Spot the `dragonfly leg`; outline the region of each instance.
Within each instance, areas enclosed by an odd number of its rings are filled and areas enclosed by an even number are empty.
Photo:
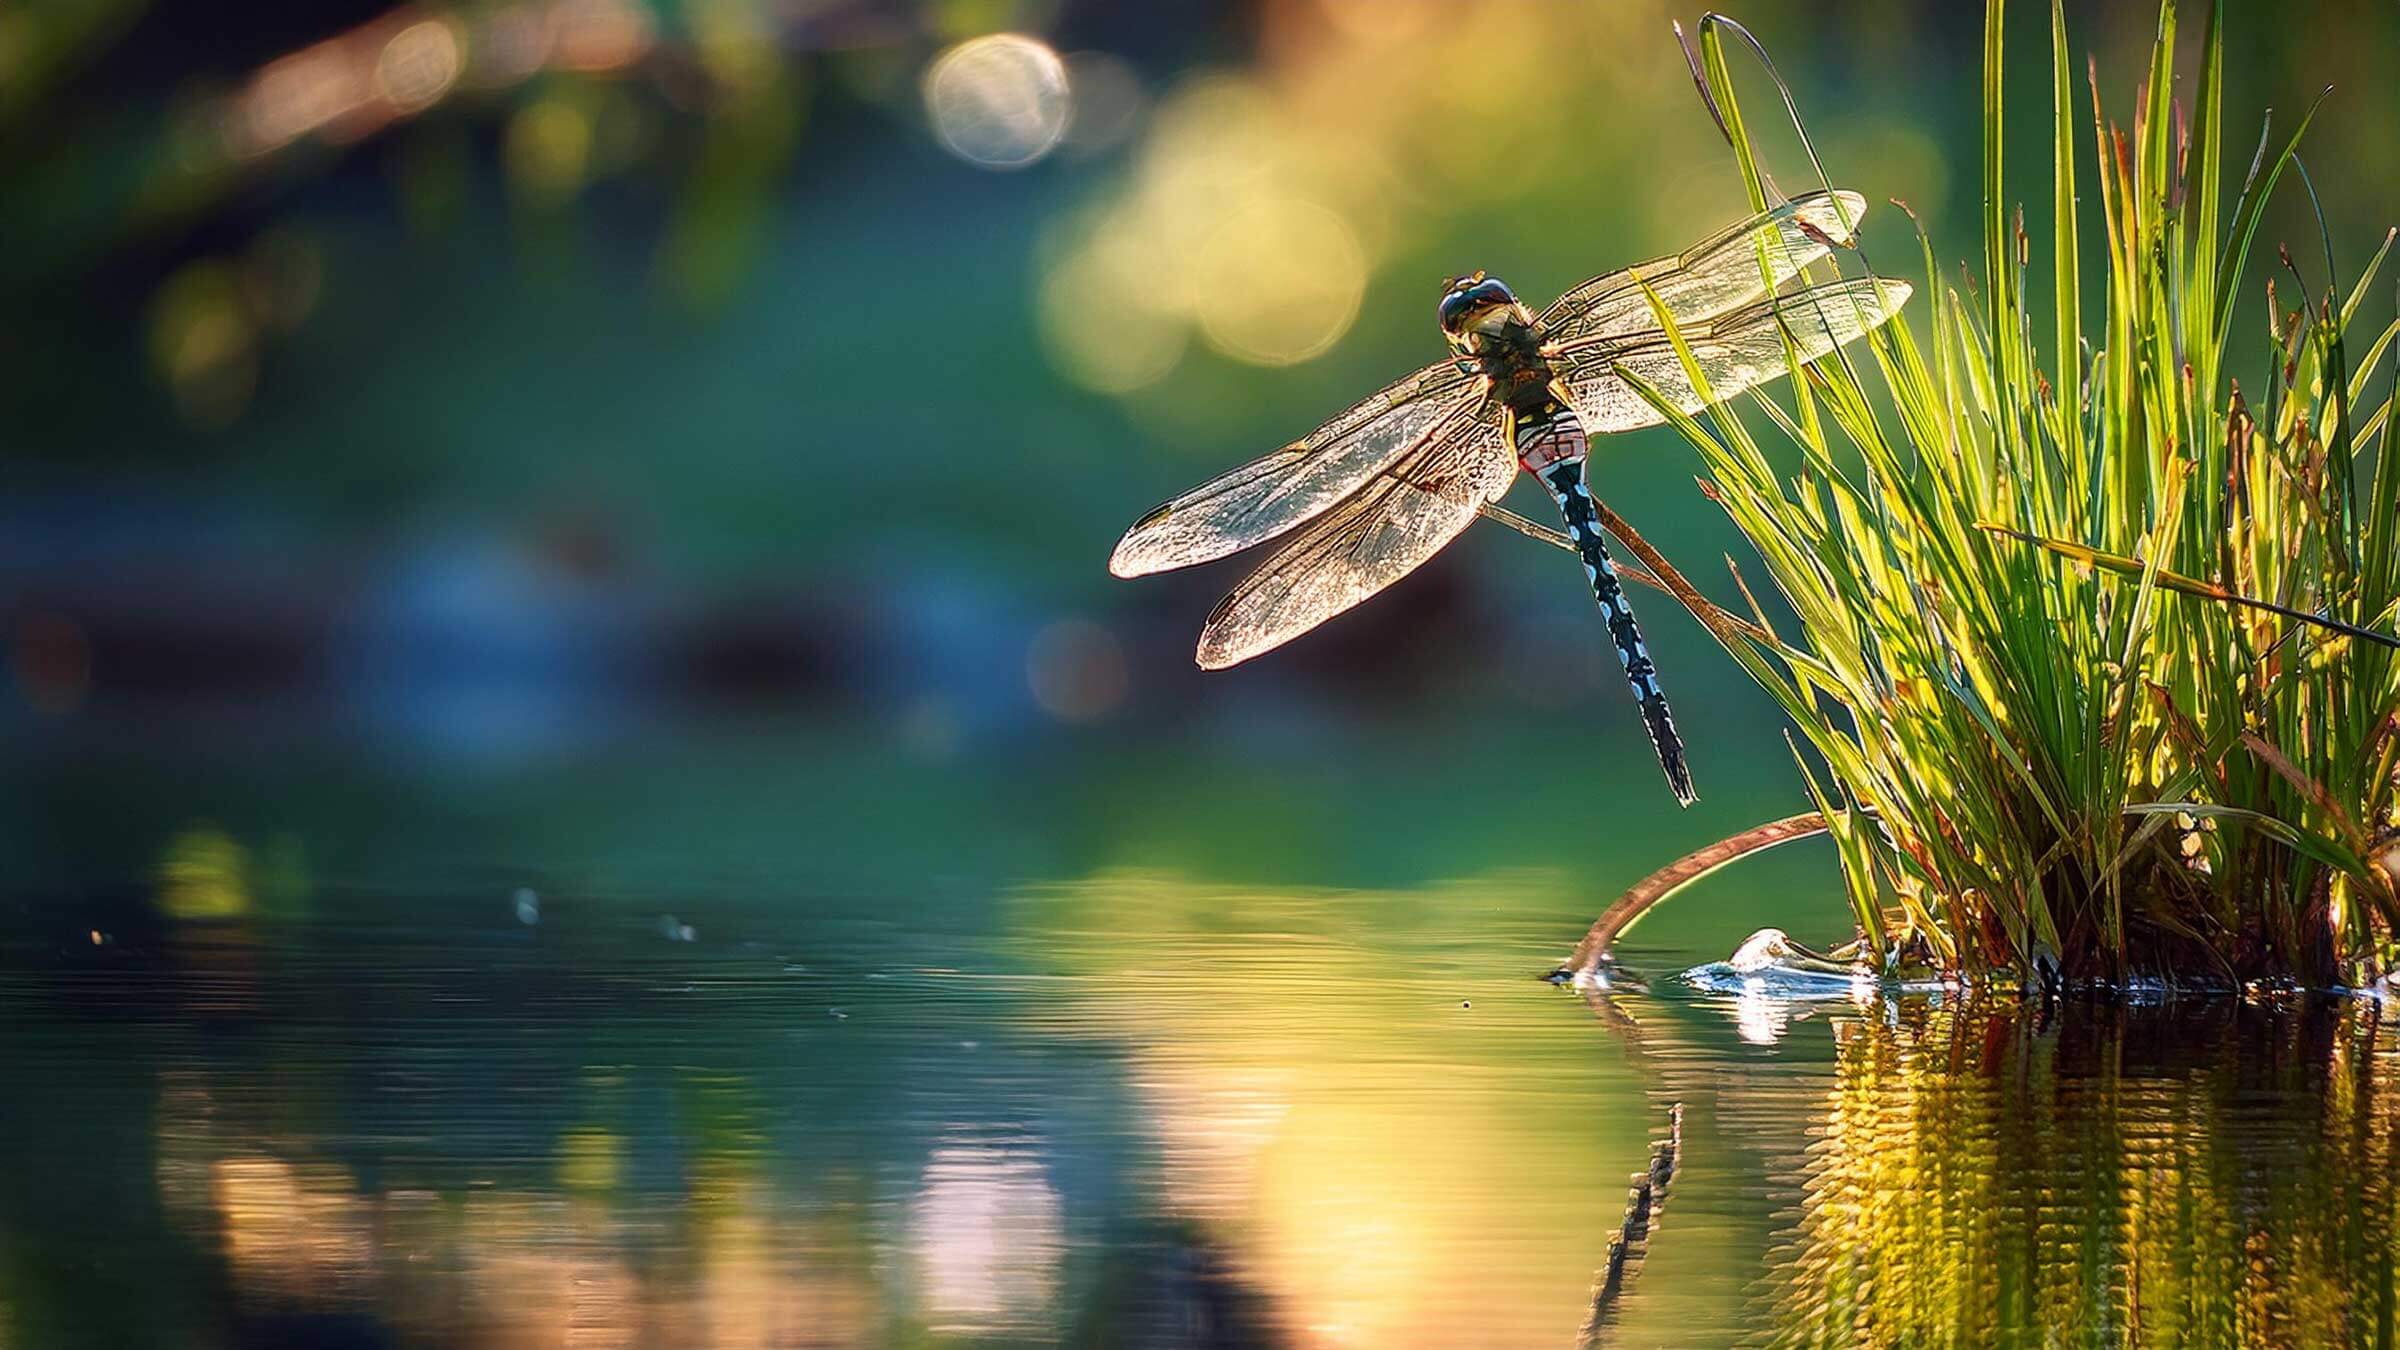
[[[1587,571],[1597,603],[1605,615],[1618,656],[1640,706],[1644,724],[1670,786],[1681,804],[1689,806],[1697,796],[1685,757],[1684,748],[1615,565],[1604,540],[1584,474],[1584,461],[1579,456],[1547,464],[1537,474],[1556,500],[1569,535]]]

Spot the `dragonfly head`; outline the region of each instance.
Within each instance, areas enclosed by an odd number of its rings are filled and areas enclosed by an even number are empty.
[[[1517,311],[1517,299],[1506,284],[1481,272],[1449,280],[1438,309],[1439,320],[1445,337],[1461,351],[1477,351],[1476,336],[1498,336],[1497,330]]]

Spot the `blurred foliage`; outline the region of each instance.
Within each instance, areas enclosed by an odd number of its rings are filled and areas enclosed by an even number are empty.
[[[490,0],[453,7],[254,10],[233,30],[173,9],[18,0],[0,15],[10,103],[0,114],[0,284],[8,294],[10,481],[106,484],[139,469],[189,493],[263,493],[324,530],[406,515],[520,513],[581,487],[682,565],[820,567],[927,514],[1019,569],[1085,578],[1088,541],[1198,467],[1249,454],[1433,350],[1433,281],[1471,264],[1499,269],[1538,295],[1741,214],[1740,185],[1699,111],[1656,5],[1460,7],[1312,0],[1135,16],[1068,4],[759,6],[736,0],[648,9],[632,0]],[[1955,87],[1975,36],[1953,8],[1864,1],[1744,13],[1791,66],[1834,163],[1874,196],[1905,196],[1942,238],[1973,202],[1974,104]],[[1005,27],[1041,34],[1108,96],[1109,125],[1027,173],[994,179],[932,153],[912,77],[948,42]],[[2330,79],[2340,85],[2320,153],[2349,170],[2324,184],[2336,223],[2355,223],[2394,166],[2369,54],[2390,48],[2390,14],[2330,9],[2310,16],[2236,14],[2233,107],[2285,101]],[[904,493],[869,449],[899,437],[915,469],[953,475],[955,494]],[[1677,482],[1679,456],[1610,450],[1637,501]],[[2110,58],[2141,39],[2121,11],[2079,28]],[[1286,374],[1259,372],[1210,351],[1307,363]]]
[[[173,734],[227,755],[274,755],[325,731],[483,771],[632,736],[662,694],[715,713],[797,708],[886,748],[777,778],[795,814],[871,759],[892,810],[981,811],[1002,795],[954,779],[1132,730],[1220,740],[1279,769],[1386,734],[1376,762],[1396,768],[1431,741],[1479,783],[1509,783],[1528,753],[1494,726],[1591,707],[1592,753],[1551,760],[1558,793],[1622,814],[1613,769],[1641,748],[1578,577],[1515,539],[1473,540],[1269,664],[1202,680],[1188,668],[1189,635],[1220,578],[1117,586],[1100,565],[1125,520],[1172,489],[1284,439],[1439,348],[1430,310],[1440,276],[1487,266],[1537,297],[1743,215],[1741,179],[1707,122],[1656,3],[1455,7],[1426,0],[1297,0],[1138,8],[1073,3],[799,4],[536,0],[247,7],[239,24],[190,7],[13,0],[0,9],[0,486],[0,575],[12,592],[10,734],[53,734],[52,783],[79,737],[154,734],[169,695],[201,705]],[[1951,6],[1856,0],[1744,10],[1794,78],[1837,177],[1916,208],[1946,262],[1975,211],[1975,23]],[[2229,15],[2228,107],[2286,106],[2328,78],[2339,86],[2312,135],[2336,238],[2362,237],[2393,168],[2390,13],[2310,5]],[[950,154],[923,80],[943,55],[1004,29],[1058,53],[1072,110],[1038,163],[996,174]],[[1691,750],[1710,797],[1675,832],[1733,829],[1795,797],[1754,751],[1774,715],[1692,626],[1666,621],[1649,636],[1684,701],[1708,714]],[[1698,460],[1662,431],[1601,447],[1603,495],[1678,556],[1705,556],[1737,535],[1689,483]],[[940,105],[983,118],[984,144],[1044,144],[1046,105],[978,85]],[[1518,839],[1505,789],[1447,800],[1445,838]],[[2111,69],[2143,49],[2148,24],[2093,5],[2073,31]],[[158,801],[154,834],[91,855],[150,858],[207,803]],[[1328,848],[1261,825],[1324,870],[1373,854],[1362,827]],[[1169,809],[1148,787],[1101,804],[1108,819]],[[2039,123],[2042,83],[2029,65],[2010,114]],[[2279,201],[2261,237],[2308,239]],[[898,819],[846,838],[900,839]]]

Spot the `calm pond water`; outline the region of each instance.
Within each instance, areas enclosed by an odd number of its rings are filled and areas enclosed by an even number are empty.
[[[96,895],[27,899],[10,908],[1,978],[0,1345],[804,1345],[1417,1346],[1985,1341],[2326,1344],[2388,1342],[2395,1329],[2400,1052],[2370,1006],[1944,1009],[1919,1001],[1795,1005],[1701,995],[1668,979],[1599,996],[1533,979],[1576,936],[1537,877],[1396,892],[1243,889],[1133,871],[1008,889],[983,924],[928,934],[904,898],[688,903],[485,889],[341,892],[309,918],[170,919]],[[1673,1103],[1683,1105],[1679,1160],[1652,1228],[1596,1322],[1595,1281]],[[1629,963],[1656,975],[1722,952],[1630,944]],[[188,912],[219,899],[197,854],[167,899]]]

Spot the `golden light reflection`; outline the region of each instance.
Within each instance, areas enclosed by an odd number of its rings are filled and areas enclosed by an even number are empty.
[[[331,1164],[294,1165],[266,1155],[220,1158],[211,1172],[212,1199],[221,1223],[226,1254],[238,1280],[253,1290],[286,1298],[304,1292],[318,1298],[357,1296],[368,1273],[372,1250],[368,1216],[348,1172]]]
[[[760,1181],[745,1131],[703,1128],[690,1140],[689,1185],[682,1193],[625,1186],[616,1126],[580,1127],[558,1140],[555,1189],[501,1161],[498,1179],[486,1174],[438,1188],[396,1180],[412,1167],[398,1160],[379,1170],[396,1179],[383,1189],[367,1188],[350,1168],[323,1159],[316,1138],[267,1121],[287,1110],[296,1092],[287,1066],[169,1070],[162,1074],[156,1112],[156,1180],[162,1213],[186,1237],[221,1252],[238,1303],[272,1313],[371,1309],[404,1343],[520,1347],[630,1347],[672,1343],[735,1347],[873,1344],[890,1311],[853,1226],[837,1221]],[[1024,1256],[1012,1248],[996,1257],[1006,1306],[1014,1310]],[[1011,1234],[1030,1211],[1002,1204],[991,1217]],[[659,1260],[663,1237],[690,1258]],[[1061,1242],[1053,1200],[1047,1232]]]
[[[249,851],[222,830],[203,823],[180,832],[170,842],[157,870],[156,905],[160,912],[177,920],[196,921],[229,919],[248,914],[251,904]]]
[[[558,1176],[561,1186],[571,1192],[604,1193],[616,1190],[623,1172],[624,1141],[611,1131],[597,1128],[570,1130],[558,1143]]]
[[[211,1220],[214,1210],[213,1168],[226,1151],[218,1138],[220,1110],[208,1075],[189,1069],[168,1069],[161,1074],[156,1108],[157,1135],[153,1167],[162,1209],[170,1221],[188,1231],[195,1231]]]
[[[1438,1346],[1522,1342],[1534,1326],[1565,1337],[1584,1317],[1604,1231],[1621,1217],[1621,1191],[1558,1185],[1558,1177],[1593,1167],[1594,1140],[1621,1138],[1624,1169],[1641,1160],[1648,1126],[1637,1107],[1611,1110],[1590,1067],[1556,1073],[1540,1034],[1479,988],[1463,1008],[1458,981],[1426,970],[1424,957],[1475,920],[1481,886],[1465,881],[1409,892],[1290,892],[1201,885],[1157,873],[1123,872],[1021,894],[1023,932],[1038,933],[1042,963],[1071,982],[1071,1014],[1045,1004],[1044,1029],[1121,1046],[1158,1152],[1163,1205],[1231,1254],[1234,1275],[1261,1298],[1292,1344],[1303,1346]],[[1547,1022],[1580,1060],[1594,1047],[1587,1021],[1562,1017]],[[1511,877],[1512,894],[1540,889],[1538,878]],[[1556,1109],[1525,1110],[1530,1094]]]
[[[923,83],[925,107],[938,138],[947,149],[965,161],[989,169],[1021,169],[1047,156],[1063,138],[1072,113],[1072,93],[1065,67],[1057,53],[1040,41],[1020,34],[998,33],[969,39],[941,53],[928,67]]]
[[[456,1202],[465,1214],[450,1221],[462,1256],[454,1287],[470,1296],[481,1340],[505,1346],[564,1346],[584,1350],[615,1350],[644,1344],[650,1321],[642,1284],[623,1245],[628,1235],[578,1214],[551,1197],[519,1192],[475,1192]],[[383,1259],[397,1262],[404,1253],[391,1251]]]

